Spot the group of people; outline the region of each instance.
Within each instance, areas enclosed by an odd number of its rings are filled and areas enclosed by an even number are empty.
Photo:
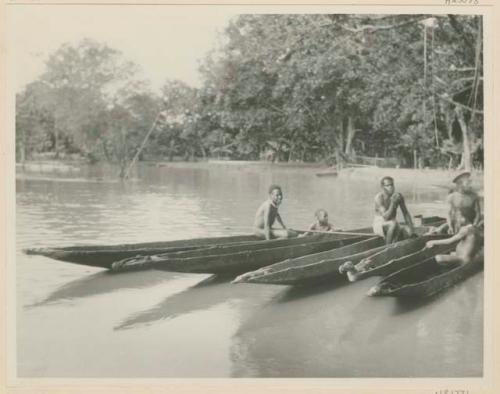
[[[468,171],[456,176],[453,182],[455,186],[446,199],[449,209],[446,222],[440,226],[431,229],[428,234],[447,234],[451,236],[443,239],[427,241],[426,247],[431,248],[437,245],[457,243],[456,252],[449,255],[436,255],[436,263],[445,266],[470,263],[483,246],[483,239],[482,230],[483,222],[478,195],[474,192],[471,186],[471,175]],[[374,211],[373,230],[376,235],[383,236],[387,245],[414,235],[415,227],[402,194],[395,191],[394,179],[388,175],[381,179],[380,185],[382,190],[374,197]],[[256,235],[263,239],[284,238],[294,237],[298,235],[296,231],[287,229],[278,211],[279,206],[283,199],[283,193],[280,185],[272,185],[269,189],[269,198],[261,204],[255,215],[254,229]],[[316,219],[305,234],[338,231],[329,223],[327,210],[320,209],[315,212]],[[397,219],[398,209],[403,214],[404,224],[400,224]],[[280,224],[281,228],[273,228],[274,223]]]

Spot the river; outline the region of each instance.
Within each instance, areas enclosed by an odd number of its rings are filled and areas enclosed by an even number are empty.
[[[300,288],[273,285],[231,284],[226,280],[203,282],[207,275],[147,271],[112,275],[100,269],[55,261],[44,257],[23,255],[22,249],[28,247],[144,242],[249,232],[255,210],[266,197],[268,185],[275,182],[283,186],[284,200],[280,209],[285,222],[291,228],[305,229],[313,220],[316,208],[326,208],[334,225],[346,229],[367,226],[371,222],[374,194],[379,190],[378,181],[345,177],[316,177],[311,168],[253,165],[199,165],[140,166],[131,180],[126,183],[115,181],[116,169],[92,167],[57,173],[18,172],[16,183],[17,373],[19,377],[82,378],[249,377],[478,377],[483,375],[483,272],[429,300],[404,302],[391,298],[369,298],[364,294],[379,278],[372,278],[352,284],[325,284]],[[396,179],[396,188],[403,193],[412,214],[445,215],[446,190],[426,184],[415,184],[412,179]]]

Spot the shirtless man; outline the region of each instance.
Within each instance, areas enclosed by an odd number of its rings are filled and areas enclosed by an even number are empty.
[[[406,232],[408,237],[414,234],[414,228],[411,216],[406,206],[403,196],[399,193],[395,191],[393,177],[385,176],[381,181],[382,191],[375,196],[375,215],[373,225],[373,230],[375,234],[385,237],[386,244],[390,244],[398,240],[401,231]],[[397,211],[398,207],[400,208],[408,228],[402,228],[397,221]]]
[[[478,195],[472,190],[471,183],[471,175],[469,172],[465,172],[456,177],[453,181],[456,185],[456,190],[450,194],[447,199],[450,209],[449,208],[448,223],[449,227],[448,232],[450,234],[456,234],[459,230],[460,226],[460,222],[457,218],[457,213],[461,210],[463,210],[465,216],[471,220],[471,224],[478,226],[481,220],[481,215],[479,199]]]
[[[278,212],[278,208],[282,201],[283,197],[281,187],[277,185],[272,185],[269,189],[269,199],[262,203],[256,212],[254,224],[254,232],[259,237],[268,240],[275,238],[287,238],[293,234],[287,230]],[[281,225],[282,229],[277,229],[271,228],[276,220]]]
[[[471,189],[471,174],[468,172],[464,172],[456,177],[453,181],[456,185],[454,190],[448,195],[446,200],[449,207],[447,222],[437,228],[431,230],[430,233],[447,233],[451,235],[457,234],[460,228],[460,224],[457,218],[457,212],[460,210],[465,210],[467,217],[471,218],[473,225],[478,226],[482,220],[479,199],[478,195]]]
[[[448,255],[436,255],[435,259],[438,264],[447,267],[471,263],[478,254],[483,246],[483,238],[479,229],[475,226],[472,223],[473,216],[471,216],[471,211],[465,208],[461,208],[456,211],[455,216],[456,221],[459,226],[458,232],[453,236],[449,238],[441,240],[431,240],[426,243],[426,248],[431,248],[436,245],[448,245],[453,243],[459,241],[456,247],[455,253]]]

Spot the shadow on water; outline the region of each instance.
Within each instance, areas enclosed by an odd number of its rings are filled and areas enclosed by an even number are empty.
[[[76,280],[65,284],[54,291],[48,297],[41,301],[26,306],[27,309],[57,302],[63,300],[82,298],[111,293],[124,289],[139,289],[148,287],[177,278],[179,274],[168,272],[152,270],[138,272],[112,273],[108,271],[100,272]]]
[[[396,298],[395,308],[392,314],[395,315],[409,313],[421,308],[424,308],[429,305],[435,303],[440,303],[447,296],[452,294],[457,291],[458,287],[462,287],[469,288],[463,285],[472,277],[468,277],[452,286],[447,288],[445,288],[430,296],[424,297],[400,297]],[[480,271],[476,271],[470,276],[476,276]]]
[[[248,291],[234,291],[238,288],[229,281],[234,279],[234,275],[212,275],[199,283],[169,297],[159,304],[148,310],[134,314],[122,322],[113,329],[117,330],[128,329],[136,326],[153,323],[157,321],[170,319],[201,310],[206,310],[229,300],[239,299],[247,296]]]
[[[395,306],[392,315],[398,315],[410,313],[419,309],[424,308],[429,305],[442,299],[447,292],[448,291],[444,290],[428,297],[418,297],[414,298],[406,297],[399,297],[395,299]]]
[[[333,275],[320,281],[311,281],[299,285],[287,287],[286,290],[278,294],[272,302],[281,303],[292,302],[296,300],[319,295],[323,293],[342,288],[349,284],[349,283],[344,276],[337,275]]]
[[[461,332],[469,332],[471,322],[469,315],[463,311],[475,311],[480,303],[479,299],[482,289],[481,281],[472,281],[466,284],[467,280],[459,283],[454,286],[445,289],[431,296],[418,298],[416,297],[411,298],[405,297],[394,298],[390,297],[380,297],[379,301],[385,301],[393,305],[388,312],[389,317],[393,323],[388,327],[383,320],[379,321],[377,326],[373,332],[372,339],[382,340],[391,336],[399,332],[404,332],[411,333],[420,322],[425,321],[425,317],[437,313],[442,321],[443,327],[453,321],[456,329],[461,327]]]

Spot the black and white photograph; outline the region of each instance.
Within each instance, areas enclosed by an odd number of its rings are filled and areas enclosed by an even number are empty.
[[[13,100],[12,171],[12,251],[9,260],[11,351],[8,361],[15,379],[114,379],[273,378],[349,379],[376,378],[485,378],[485,275],[494,262],[485,251],[492,240],[486,153],[492,130],[486,116],[493,83],[485,34],[490,24],[482,8],[421,9],[421,13],[388,7],[367,11],[360,7],[344,12],[332,7],[175,6],[163,5],[8,5],[9,82]]]

